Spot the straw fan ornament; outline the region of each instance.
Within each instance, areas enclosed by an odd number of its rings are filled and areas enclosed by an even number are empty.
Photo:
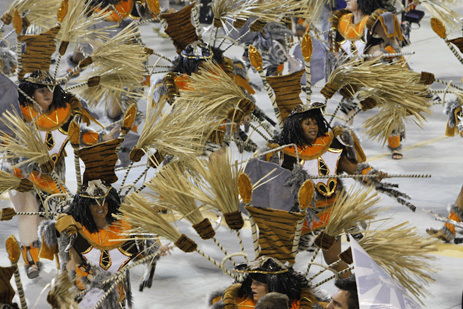
[[[338,90],[345,98],[352,98],[357,91],[363,99],[369,99],[374,101],[373,107],[378,106],[379,110],[375,115],[367,119],[364,124],[367,133],[371,138],[386,142],[393,130],[404,129],[404,120],[410,120],[420,127],[425,120],[424,114],[430,114],[430,101],[426,96],[430,91],[428,86],[417,81],[417,74],[405,67],[403,63],[397,62],[386,64],[375,59],[367,61],[352,60],[337,67],[330,75],[327,82],[320,92],[329,100]]]
[[[435,258],[430,254],[437,251],[439,240],[418,234],[416,228],[409,225],[407,221],[402,223],[388,228],[382,229],[368,230],[364,232],[364,237],[358,241],[364,250],[394,279],[414,295],[416,299],[422,303],[421,298],[429,293],[423,287],[434,280],[429,273],[435,271],[435,267],[429,262]]]

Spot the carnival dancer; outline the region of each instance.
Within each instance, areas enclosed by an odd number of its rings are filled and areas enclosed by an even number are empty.
[[[60,236],[59,243],[59,251],[63,268],[75,276],[76,285],[81,290],[89,289],[90,285],[103,290],[102,282],[96,282],[96,274],[100,271],[113,274],[119,271],[134,258],[156,253],[159,248],[161,255],[169,253],[170,247],[166,245],[162,246],[156,241],[149,241],[139,240],[129,235],[132,226],[122,218],[115,217],[122,214],[118,210],[121,204],[121,199],[115,188],[111,184],[118,180],[114,170],[117,159],[116,149],[120,146],[122,139],[115,139],[80,149],[77,154],[84,162],[86,167],[83,177],[83,187],[74,197],[67,213],[57,217],[56,223],[50,222],[51,226],[55,226]],[[121,303],[125,298],[130,296],[127,282],[119,287],[119,293],[118,302]],[[158,256],[153,256],[152,263],[157,262]]]
[[[216,309],[233,307],[239,309],[250,308],[254,308],[256,304],[262,297],[271,292],[281,293],[285,295],[289,298],[290,304],[289,308],[293,309],[304,308],[313,308],[316,302],[315,296],[311,292],[308,280],[300,273],[291,268],[286,266],[278,260],[271,257],[261,256],[260,258],[248,264],[241,264],[235,267],[235,272],[244,274],[244,279],[240,282],[233,284],[224,291],[223,294],[211,295],[211,300],[212,308]]]
[[[378,184],[388,174],[376,170],[367,164],[365,155],[356,136],[350,129],[338,126],[331,129],[324,117],[321,110],[325,105],[317,102],[307,106],[300,105],[286,118],[282,131],[269,146],[273,148],[291,144],[297,146],[288,146],[282,149],[283,155],[282,167],[293,171],[294,185],[300,186],[307,177],[301,175],[336,175],[344,173],[351,174],[374,174],[379,175],[371,181]],[[326,226],[329,220],[331,206],[341,195],[343,185],[340,178],[314,179],[315,195],[313,201],[315,214],[304,223],[303,234],[301,244],[313,233],[317,233]],[[323,251],[325,261],[330,264],[338,259],[338,255],[341,251],[341,242],[338,238],[331,248]],[[345,263],[340,263],[334,268],[339,271],[347,267]],[[348,276],[349,272],[343,275]]]
[[[42,139],[48,150],[52,167],[48,174],[34,164],[19,168],[13,168],[12,172],[19,178],[29,178],[36,186],[40,193],[34,193],[33,191],[21,192],[14,190],[9,191],[9,196],[17,211],[24,212],[38,212],[43,200],[42,193],[49,194],[59,194],[63,188],[59,187],[49,173],[54,171],[64,183],[65,169],[65,149],[68,139],[68,125],[75,116],[79,116],[83,121],[88,123],[93,118],[88,111],[83,108],[81,102],[74,95],[65,92],[46,71],[35,71],[25,78],[19,85],[19,101],[22,117],[26,123],[32,123],[37,127]],[[40,220],[40,216],[19,216],[19,234],[22,245],[22,252],[28,278],[34,278],[38,276],[40,270],[39,255],[40,243],[36,233]],[[100,133],[86,128],[82,134],[81,142],[85,145],[89,145],[108,138],[116,132],[109,133],[104,130]],[[9,162],[10,167],[22,162],[20,157]]]
[[[452,101],[447,103],[445,111],[449,118],[445,132],[446,136],[454,136],[456,133],[463,137],[463,116],[461,103],[458,101]],[[442,228],[437,230],[433,228],[426,229],[426,232],[430,235],[446,242],[450,242],[454,241],[456,234],[455,225],[450,222],[446,222]],[[449,211],[448,219],[454,221],[459,222],[463,221],[463,185],[454,203],[449,205],[450,210]]]
[[[365,55],[372,57],[379,57],[384,54],[400,53],[400,43],[403,39],[400,24],[395,15],[393,14],[395,10],[388,0],[348,0],[346,8],[334,12],[331,18],[332,29],[335,33],[335,36],[331,43],[332,48],[332,52],[339,53],[338,63],[343,62],[345,58],[361,57]],[[402,159],[403,155],[400,152],[403,134],[398,128],[393,133],[388,139],[388,146],[392,153],[392,159]],[[341,110],[345,115],[346,119],[351,119],[356,109],[356,103],[348,101],[342,104]],[[382,60],[386,61],[390,61],[394,59],[389,57]]]

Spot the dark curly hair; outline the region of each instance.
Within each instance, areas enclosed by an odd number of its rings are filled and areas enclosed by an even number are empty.
[[[52,103],[50,107],[55,108],[65,107],[67,103],[71,96],[71,95],[67,93],[62,89],[60,85],[56,85],[54,89],[53,95],[53,99]],[[46,85],[34,83],[24,79],[19,83],[19,88],[28,96],[32,98],[35,90],[41,88],[48,87]],[[33,104],[27,97],[23,95],[21,91],[18,91],[19,96],[18,98],[20,105],[25,106]],[[27,77],[36,78],[42,75],[40,71],[34,71]],[[44,81],[47,82],[52,82],[51,78]]]
[[[95,233],[99,231],[92,216],[90,210],[90,205],[95,203],[95,199],[82,196],[79,193],[75,195],[73,200],[67,213],[72,216],[75,220],[83,225],[91,233]],[[108,212],[106,217],[108,224],[112,223],[117,220],[113,216],[113,214],[122,214],[119,210],[120,205],[121,201],[120,197],[116,189],[112,187],[108,193],[106,200],[108,204]]]
[[[381,8],[394,13],[395,9],[393,5],[387,0],[357,0],[358,9],[362,11],[364,14],[368,15],[372,14],[375,10]]]
[[[299,146],[310,146],[312,142],[305,136],[301,123],[305,118],[311,118],[317,121],[318,127],[318,133],[317,137],[326,136],[327,132],[329,131],[330,127],[328,123],[323,116],[320,109],[313,109],[307,111],[293,114],[288,117],[284,123],[283,128],[281,132],[276,138],[276,142],[280,145],[292,144],[293,143]]]
[[[359,303],[357,291],[357,286],[356,282],[355,275],[352,275],[348,277],[343,279],[338,279],[335,281],[335,285],[337,288],[348,292],[349,296],[348,301],[348,309],[358,309],[359,307]]]
[[[254,295],[251,288],[252,280],[255,280],[267,284],[268,292],[276,292],[284,294],[288,296],[290,300],[299,300],[301,296],[301,290],[309,286],[308,281],[301,273],[295,271],[290,267],[287,272],[277,274],[271,273],[266,274],[260,273],[250,273],[246,275],[238,292],[239,297],[250,296]]]

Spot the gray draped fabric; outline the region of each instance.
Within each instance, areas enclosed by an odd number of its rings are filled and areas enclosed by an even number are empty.
[[[13,82],[8,77],[1,73],[0,74],[0,116],[7,111],[16,111],[18,115],[21,115],[21,111],[18,99],[18,94],[17,85]],[[3,122],[0,118],[0,131],[13,135],[13,133]]]
[[[288,211],[290,210],[293,203],[293,198],[291,194],[291,188],[284,186],[286,179],[291,175],[290,171],[279,166],[273,163],[255,159],[251,159],[246,166],[245,172],[250,178],[253,185],[262,178],[273,170],[276,170],[272,173],[261,182],[266,184],[261,185],[253,191],[252,201],[251,204],[256,207],[270,208]],[[265,183],[265,181],[270,179],[273,179]]]

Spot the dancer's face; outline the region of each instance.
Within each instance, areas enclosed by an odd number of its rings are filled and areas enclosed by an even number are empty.
[[[106,201],[103,203],[99,204],[95,202],[95,203],[90,204],[90,212],[94,220],[101,220],[106,219],[106,217],[108,213],[108,204]]]
[[[344,290],[338,289],[339,290],[332,295],[331,302],[327,305],[326,309],[348,309],[349,307],[348,303],[349,299],[349,292]]]
[[[38,104],[42,109],[43,112],[48,111],[50,105],[52,104],[53,100],[53,92],[48,89],[50,88],[46,87],[42,87],[42,88],[35,89],[33,94],[33,98]]]
[[[306,118],[301,121],[301,125],[305,136],[311,141],[313,141],[317,138],[319,130],[317,121],[313,118]]]
[[[268,293],[268,288],[267,284],[261,282],[253,279],[251,284],[251,288],[253,295],[253,300],[256,302],[261,298]]]
[[[353,13],[358,11],[358,7],[357,0],[347,0],[346,3],[346,9],[352,12],[353,12]]]

